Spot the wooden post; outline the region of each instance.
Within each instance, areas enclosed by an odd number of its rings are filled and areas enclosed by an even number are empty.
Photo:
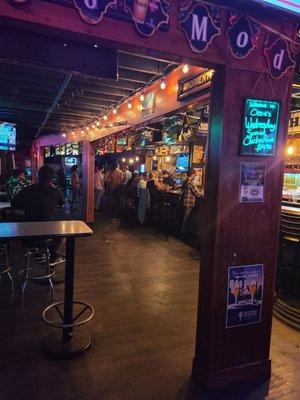
[[[94,150],[92,144],[88,141],[83,141],[82,158],[82,191],[83,205],[82,203],[83,209],[83,219],[88,223],[94,223],[94,165],[95,161]]]
[[[283,157],[290,103],[292,78],[287,77],[279,80],[271,80],[264,74],[225,67],[216,71],[212,86],[211,99],[211,116],[205,209],[204,234],[201,258],[198,317],[195,356],[193,366],[193,374],[205,387],[216,387],[254,378],[269,377],[271,364],[269,357],[270,342],[279,232],[283,169],[284,163]],[[226,328],[227,293],[228,289],[227,281],[228,269],[234,261],[236,265],[264,264],[264,286],[261,322],[248,325]],[[282,102],[279,123],[279,129],[275,157],[251,157],[239,156],[243,109],[245,97],[280,100]],[[263,203],[239,203],[240,164],[242,161],[266,163],[265,198]]]

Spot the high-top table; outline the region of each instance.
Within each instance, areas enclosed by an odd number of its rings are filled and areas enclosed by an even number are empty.
[[[52,354],[66,357],[73,356],[89,348],[92,341],[89,336],[78,335],[77,339],[73,332],[73,301],[74,269],[75,237],[91,236],[93,232],[83,221],[72,221],[27,222],[0,223],[0,239],[11,240],[34,238],[44,239],[62,237],[66,237],[66,259],[65,276],[64,307],[64,313],[60,315],[63,322],[61,325],[63,332],[62,336],[57,332],[53,333],[46,338],[43,343],[43,349]],[[81,302],[76,303],[85,304]]]

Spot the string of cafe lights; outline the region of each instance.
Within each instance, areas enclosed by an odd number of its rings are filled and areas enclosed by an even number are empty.
[[[120,101],[105,109],[101,111],[100,117],[98,117],[91,122],[72,129],[71,130],[67,130],[62,133],[62,137],[66,138],[68,134],[74,137],[77,135],[76,131],[78,131],[81,135],[88,134],[90,130],[101,129],[102,126],[100,120],[107,121],[108,117],[111,113],[116,115],[120,106],[127,103],[128,110],[131,110],[133,108],[132,99],[140,92],[139,99],[142,103],[145,99],[145,90],[156,81],[160,81],[160,89],[164,91],[167,87],[166,77],[172,72],[166,73],[175,63],[171,62],[164,68],[162,72],[159,76],[155,76],[145,85],[143,87],[136,90],[128,96],[124,98]],[[185,63],[182,67],[182,72],[186,75],[189,71],[189,65]],[[107,126],[113,127],[112,122]]]

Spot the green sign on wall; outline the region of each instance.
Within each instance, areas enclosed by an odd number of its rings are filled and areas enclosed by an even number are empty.
[[[243,119],[241,151],[241,155],[252,155],[271,156],[275,154],[275,150],[278,130],[280,102],[271,100],[264,100],[260,99],[246,98]]]

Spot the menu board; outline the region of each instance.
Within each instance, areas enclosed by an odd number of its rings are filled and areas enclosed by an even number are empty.
[[[242,155],[273,156],[275,152],[279,120],[280,102],[272,100],[264,100],[260,99],[246,98],[243,119],[242,134],[241,153]]]

